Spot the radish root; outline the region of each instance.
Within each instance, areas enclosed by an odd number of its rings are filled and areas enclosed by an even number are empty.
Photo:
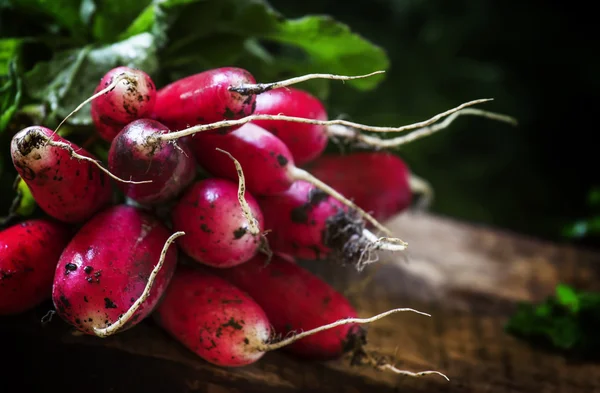
[[[57,133],[59,129],[66,121],[70,117],[81,109],[88,103],[100,96],[112,90],[116,87],[119,82],[124,81],[131,83],[131,79],[137,79],[137,77],[129,75],[126,73],[122,73],[115,77],[113,81],[109,85],[103,89],[99,91],[84,101],[80,104],[62,120],[53,133]]]
[[[433,189],[429,182],[411,172],[409,179],[409,186],[412,193],[416,193],[421,194],[414,208],[418,211],[422,211],[428,209],[432,202],[433,201],[434,193]]]
[[[322,73],[309,74],[281,81],[269,83],[251,84],[244,84],[236,86],[230,86],[228,90],[244,95],[260,94],[273,89],[289,86],[313,79],[320,79],[339,80],[344,81],[365,78],[375,75],[385,73],[385,71],[376,71],[365,75],[353,76],[348,76],[329,74],[320,74]]]
[[[119,317],[117,321],[110,325],[104,328],[98,328],[94,327],[94,332],[96,336],[104,338],[116,333],[119,330],[129,321],[142,304],[149,296],[155,279],[163,265],[170,245],[179,237],[185,235],[185,232],[179,231],[171,235],[166,241],[161,252],[159,260],[157,264],[152,271],[149,277],[146,285],[141,295],[125,313]]]
[[[329,126],[327,131],[329,136],[337,138],[356,141],[358,145],[382,149],[399,147],[403,145],[433,134],[446,128],[452,124],[455,119],[462,115],[471,115],[483,117],[507,123],[514,126],[518,125],[517,120],[510,116],[501,114],[472,108],[462,109],[455,111],[457,108],[443,113],[453,112],[445,119],[441,123],[430,126],[429,120],[411,125],[405,126],[407,131],[408,129],[421,128],[409,134],[394,138],[384,139],[374,136],[364,135],[357,131],[355,127],[348,128],[343,125],[336,124]],[[421,125],[425,123],[429,123],[423,126],[413,127],[413,125]],[[431,119],[437,118],[436,121],[442,118],[438,115]],[[359,129],[365,130],[363,127]]]
[[[431,125],[444,117],[461,110],[466,107],[493,100],[491,99],[480,99],[465,103],[457,107],[437,115],[427,120],[409,125],[398,127],[382,127],[365,125],[344,120],[318,120],[298,117],[279,115],[251,115],[235,120],[224,120],[209,124],[198,125],[182,130],[165,134],[154,135],[148,140],[151,143],[163,140],[175,140],[184,137],[193,135],[199,132],[203,132],[221,128],[239,126],[253,121],[260,120],[286,121],[300,123],[321,125],[326,126],[341,125],[353,129],[359,129],[364,131],[377,132],[401,132],[421,128],[424,130],[419,130],[404,137],[405,138],[415,135],[409,141],[428,135],[439,129],[432,130],[424,127]],[[345,135],[335,135],[356,138],[356,133],[350,130],[338,131],[337,132]],[[492,116],[499,116],[505,119],[511,123],[517,122],[512,117],[496,114]],[[477,111],[481,113],[485,111]]]
[[[242,210],[244,216],[248,222],[249,227],[248,229],[249,233],[255,236],[260,234],[260,230],[256,218],[252,214],[251,209],[247,202],[245,198],[245,179],[242,167],[238,160],[233,157],[233,155],[226,151],[216,147],[216,150],[228,155],[235,165],[239,181],[238,190],[238,200]]]
[[[383,318],[389,315],[400,312],[412,312],[430,317],[430,314],[410,308],[397,308],[382,313],[369,318],[352,318],[342,319],[329,324],[325,325],[303,332],[294,335],[277,342],[265,344],[256,349],[263,352],[276,350],[291,344],[301,339],[329,329],[348,324],[368,324]]]
[[[138,184],[151,183],[152,180],[139,181],[127,180],[121,178],[113,174],[107,169],[103,167],[99,161],[89,157],[78,154],[69,144],[63,142],[53,141],[49,138],[43,136],[43,138],[46,138],[46,144],[64,149],[70,153],[71,157],[79,160],[83,160],[92,163],[114,180],[125,183],[134,184]]]

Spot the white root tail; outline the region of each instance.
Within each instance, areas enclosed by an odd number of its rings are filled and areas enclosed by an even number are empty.
[[[326,126],[341,125],[353,129],[358,129],[371,132],[401,132],[414,129],[422,128],[432,124],[444,117],[461,110],[466,107],[493,100],[491,99],[480,99],[465,103],[457,107],[437,115],[427,120],[409,125],[398,127],[382,127],[365,125],[344,120],[318,120],[298,117],[279,115],[251,115],[235,120],[224,120],[209,124],[198,125],[182,130],[165,134],[155,135],[149,139],[149,143],[165,140],[175,140],[184,137],[193,135],[199,132],[203,132],[227,127],[240,126],[247,123],[258,120],[286,121],[300,123],[321,125]],[[420,130],[405,136],[407,137],[422,131]],[[355,132],[351,134],[355,137]]]
[[[420,211],[427,210],[431,205],[434,196],[434,192],[432,187],[429,182],[411,172],[409,179],[409,186],[412,193],[420,194],[420,196],[415,206],[416,211]]]
[[[350,318],[344,319],[303,332],[277,342],[268,344],[265,344],[256,350],[264,352],[276,350],[291,344],[299,340],[317,333],[343,325],[350,324],[368,324],[381,319],[389,315],[400,312],[411,312],[430,317],[430,314],[410,308],[397,308],[382,313],[369,318]]]
[[[384,370],[390,371],[396,374],[404,375],[412,377],[418,377],[435,374],[440,376],[449,381],[451,380],[444,374],[438,371],[428,370],[427,371],[413,372],[405,370],[401,370],[390,364],[381,364],[375,366],[378,370],[386,371]]]
[[[70,154],[72,158],[89,162],[96,166],[110,177],[115,180],[124,183],[134,184],[138,184],[151,183],[152,180],[139,181],[127,180],[121,178],[113,174],[107,169],[103,167],[99,161],[94,159],[77,153],[69,144],[62,142],[54,141],[49,138],[47,138],[46,144],[52,146],[60,148],[67,150]]]
[[[472,108],[461,109],[452,113],[445,119],[441,123],[433,125],[426,125],[422,127],[414,127],[418,129],[409,134],[393,138],[385,139],[375,136],[362,134],[357,131],[357,127],[347,127],[343,125],[336,124],[328,127],[327,132],[330,137],[356,141],[357,145],[362,145],[381,149],[390,148],[396,148],[414,141],[431,135],[448,127],[453,123],[455,119],[462,115],[470,115],[482,117],[507,123],[514,126],[518,124],[517,120],[511,116]],[[453,112],[456,108],[449,111]],[[423,124],[423,122],[414,124]],[[363,127],[359,129],[365,130]],[[414,125],[409,125],[408,128]]]
[[[238,200],[242,210],[242,212],[247,221],[249,226],[248,231],[251,234],[255,236],[260,234],[260,230],[256,218],[252,214],[251,209],[245,198],[245,179],[242,167],[238,160],[233,157],[233,155],[226,151],[216,147],[216,150],[228,155],[235,165],[239,181],[238,186]]]
[[[386,71],[376,71],[365,75],[353,76],[347,76],[331,74],[320,74],[322,73],[309,74],[281,81],[269,83],[251,84],[243,84],[229,87],[229,90],[244,95],[260,94],[273,89],[284,87],[296,84],[313,79],[323,79],[347,81],[350,80],[366,78],[375,75],[384,73]]]
[[[62,120],[53,133],[57,133],[59,129],[66,121],[68,119],[74,114],[80,110],[88,103],[100,96],[110,91],[116,87],[119,82],[124,81],[131,81],[131,79],[137,79],[137,77],[129,75],[126,73],[122,73],[115,77],[111,83],[103,89],[99,91],[84,101],[80,104]]]
[[[185,232],[179,231],[171,235],[166,241],[161,252],[159,260],[157,264],[152,271],[149,277],[146,285],[141,295],[125,313],[119,317],[117,321],[113,323],[109,326],[104,328],[94,328],[94,333],[99,337],[104,338],[114,334],[122,328],[133,316],[142,304],[142,303],[146,301],[150,294],[155,279],[162,267],[166,258],[167,253],[170,246],[178,237],[185,235]]]

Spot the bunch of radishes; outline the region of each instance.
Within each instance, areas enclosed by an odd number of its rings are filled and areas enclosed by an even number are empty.
[[[119,66],[105,74],[91,98],[91,113],[98,136],[110,143],[106,168],[87,151],[43,126],[31,126],[15,134],[10,147],[14,166],[47,217],[23,221],[0,232],[0,315],[25,312],[51,296],[59,316],[83,333],[104,337],[132,328],[150,315],[172,336],[206,361],[222,366],[242,366],[258,360],[266,351],[281,348],[310,359],[332,359],[352,350],[355,363],[365,362],[400,373],[415,375],[376,361],[362,349],[366,334],[359,325],[405,309],[396,309],[369,319],[359,319],[351,303],[324,281],[297,264],[294,259],[335,260],[361,268],[375,259],[378,250],[399,251],[406,249],[404,241],[392,237],[379,222],[409,206],[413,190],[427,190],[397,156],[381,152],[357,153],[341,156],[321,156],[330,137],[345,138],[370,146],[397,145],[431,133],[448,125],[431,125],[445,115],[474,114],[499,116],[461,106],[417,125],[396,128],[371,127],[340,120],[329,120],[323,104],[309,93],[287,86],[315,77],[345,80],[354,78],[319,74],[259,85],[248,71],[232,67],[209,70],[177,81],[157,91],[150,77],[142,71]],[[413,134],[388,140],[360,133],[356,130],[381,131],[417,129]]]

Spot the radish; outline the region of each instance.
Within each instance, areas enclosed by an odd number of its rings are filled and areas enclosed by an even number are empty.
[[[178,232],[169,237],[168,229],[154,217],[132,206],[118,205],[104,210],[93,217],[79,230],[63,251],[55,272],[52,294],[52,299],[60,317],[80,331],[90,335],[103,337],[131,328],[152,312],[167,286],[173,274],[177,260],[177,250],[168,246],[183,232]]]
[[[265,220],[265,229],[270,230],[269,243],[274,252],[289,255],[295,258],[310,260],[329,260],[338,261],[343,264],[354,264],[358,270],[362,270],[366,265],[377,260],[376,251],[381,250],[395,251],[394,244],[382,241],[365,227],[365,223],[355,212],[306,181],[295,181],[288,190],[277,195],[259,197],[258,201]],[[401,244],[396,248],[401,249]]]
[[[271,322],[276,333],[283,337],[295,331],[304,331],[345,318],[357,318],[358,314],[348,300],[322,279],[297,264],[275,255],[267,265],[265,256],[258,255],[248,262],[230,269],[215,269],[214,273],[249,294],[262,308]],[[359,324],[349,324],[319,333],[287,346],[286,350],[301,357],[319,360],[326,360],[340,357],[344,352],[361,347],[366,341],[366,332]]]
[[[253,113],[256,102],[255,95],[277,88],[317,78],[340,80],[348,80],[368,77],[383,72],[380,71],[360,76],[342,76],[327,74],[311,74],[273,83],[255,84],[255,78],[246,70],[235,67],[222,67],[201,72],[178,80],[160,89],[157,93],[157,100],[154,110],[154,118],[174,129],[179,129],[200,124],[208,124],[227,119],[239,119]],[[222,129],[219,133],[226,133],[234,128]]]
[[[226,135],[199,134],[194,137],[192,144],[198,163],[209,172],[216,176],[231,179],[237,178],[237,173],[234,167],[227,162],[228,158],[216,151],[215,148],[222,148],[230,153],[238,159],[248,176],[247,185],[248,191],[254,195],[275,195],[288,190],[295,180],[304,180],[313,184],[345,205],[355,209],[381,231],[388,232],[385,228],[369,215],[339,193],[304,170],[296,167],[290,152],[284,143],[274,135],[254,124],[249,123]],[[392,249],[398,249],[399,246],[406,247],[405,243],[397,239],[393,243]]]
[[[101,171],[102,167],[94,160],[92,155],[83,149],[61,137],[48,128],[37,126],[33,126],[24,129],[15,134],[11,143],[11,149],[12,161],[18,173],[30,189],[33,196],[40,208],[49,215],[64,222],[75,223],[83,222],[111,202],[112,194],[112,184],[106,174]]]
[[[282,121],[258,120],[253,123],[272,133],[284,142],[289,149],[297,165],[303,165],[321,155],[325,149],[328,141],[327,129],[324,125],[307,124]],[[257,96],[255,114],[279,115],[278,114],[321,120],[327,120],[327,113],[322,103],[315,97],[307,92],[293,88],[278,88]]]
[[[153,314],[157,323],[172,336],[191,351],[207,361],[216,365],[228,367],[238,367],[253,363],[260,359],[266,352],[282,348],[306,337],[346,324],[369,323],[396,312],[407,311],[428,315],[412,309],[394,309],[368,319],[350,318],[344,319],[279,340],[274,337],[269,321],[262,308],[245,292],[223,279],[204,270],[199,270],[179,265],[163,299]],[[293,308],[295,304],[287,304]]]
[[[122,66],[111,69],[105,74],[97,86],[94,92],[96,94],[113,85],[117,77],[121,77],[124,82],[115,84],[110,91],[105,92],[93,100],[91,104],[91,112],[94,123],[99,134],[102,138],[109,142],[115,137],[122,127],[135,120],[150,116],[156,102],[156,88],[151,78],[143,71]]]
[[[249,212],[250,217],[242,212],[238,199],[238,186],[229,180],[216,178],[209,178],[195,183],[184,192],[173,209],[171,217],[174,230],[183,231],[188,235],[177,240],[182,250],[196,261],[203,264],[223,268],[234,266],[245,262],[253,257],[262,245],[261,236],[263,225],[263,217],[257,202],[253,196],[246,193],[244,198],[246,206],[245,211]],[[255,228],[251,229],[254,224]]]
[[[30,219],[12,226],[0,231],[0,315],[7,315],[25,312],[51,297],[54,272],[60,256],[71,236],[71,229],[65,224],[47,219]]]
[[[145,184],[117,183],[118,187],[130,198],[142,204],[154,205],[168,201],[176,196],[193,181],[196,173],[196,162],[185,140],[177,143],[162,142],[149,146],[146,142],[148,135],[168,133],[169,129],[158,121],[147,119],[138,119],[125,126],[113,140],[108,155],[108,167],[110,171],[120,177],[136,180],[147,180],[152,182]]]
[[[396,155],[384,152],[357,152],[345,155],[331,155],[323,156],[312,162],[308,169],[313,175],[325,182],[345,196],[351,199],[364,210],[370,212],[377,220],[385,220],[402,211],[410,206],[412,198],[411,181],[411,174],[408,167],[403,160]]]

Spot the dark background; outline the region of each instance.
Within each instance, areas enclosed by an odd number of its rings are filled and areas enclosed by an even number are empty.
[[[594,13],[574,2],[466,0],[443,1],[389,0],[305,0],[301,2],[272,0],[271,4],[289,18],[312,13],[329,14],[351,26],[353,30],[385,48],[391,57],[391,68],[384,83],[375,91],[363,94],[348,94],[343,85],[335,84],[336,91],[327,104],[332,117],[344,113],[357,121],[381,125],[401,125],[422,120],[466,101],[479,98],[495,98],[494,102],[482,104],[480,108],[512,115],[518,118],[520,126],[516,128],[489,120],[465,116],[458,119],[452,127],[436,135],[406,146],[399,152],[415,173],[429,180],[435,188],[437,198],[431,209],[437,213],[559,241],[577,241],[592,246],[599,246],[598,237],[591,234],[580,240],[567,239],[562,233],[564,228],[576,220],[592,217],[594,212],[587,203],[587,196],[592,187],[600,184],[598,172],[595,111],[598,103],[599,81],[598,39]]]

